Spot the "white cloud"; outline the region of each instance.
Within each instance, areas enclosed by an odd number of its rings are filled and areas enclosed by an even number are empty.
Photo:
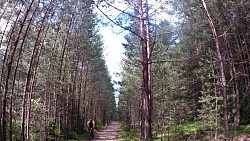
[[[114,73],[119,72],[121,72],[121,68],[122,70],[120,63],[121,62],[123,57],[124,49],[122,45],[122,43],[125,43],[124,35],[121,33],[122,34],[117,34],[113,32],[114,28],[112,31],[111,27],[101,27],[100,29],[100,33],[103,37],[104,45],[104,54],[106,62],[107,65],[113,80],[119,80],[119,78],[116,78],[118,77],[114,75]]]

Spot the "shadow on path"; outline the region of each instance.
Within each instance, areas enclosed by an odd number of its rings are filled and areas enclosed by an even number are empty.
[[[119,123],[115,121],[114,121],[110,123],[108,127],[103,129],[103,130],[96,132],[93,139],[90,141],[119,141]]]

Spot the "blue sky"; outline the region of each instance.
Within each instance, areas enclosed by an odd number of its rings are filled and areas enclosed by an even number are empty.
[[[121,78],[118,76],[114,74],[116,73],[120,73],[122,70],[121,62],[124,55],[124,49],[122,45],[122,43],[125,43],[125,39],[124,38],[125,32],[119,33],[119,34],[114,32],[115,29],[119,29],[119,27],[113,28],[109,26],[105,26],[107,27],[100,27],[99,33],[103,36],[104,48],[104,55],[106,62],[106,64],[107,66],[113,81],[121,81]],[[117,105],[119,100],[119,98],[118,100],[119,92],[116,91],[115,94],[116,100]],[[114,85],[114,89],[116,89],[120,87],[119,85]]]
[[[122,69],[120,65],[123,57],[124,49],[122,45],[122,43],[125,43],[124,35],[126,34],[121,33],[114,33],[113,29],[111,27],[107,26],[108,27],[101,27],[99,33],[103,36],[104,46],[104,54],[106,62],[107,65],[113,80],[119,80],[121,79],[114,75],[113,74],[117,72],[121,72]]]
[[[104,55],[106,62],[107,66],[113,81],[121,81],[121,78],[118,76],[114,74],[119,73],[122,71],[121,61],[124,56],[124,49],[122,45],[122,43],[126,43],[124,37],[128,31],[124,31],[123,29],[116,25],[112,24],[109,19],[104,16],[98,9],[96,9],[96,13],[100,16],[99,17],[102,21],[103,22],[99,24],[99,33],[103,36],[104,48]],[[103,11],[112,19],[113,19],[118,16],[120,12],[115,11],[117,10],[112,9],[108,9],[102,8]],[[115,1],[116,2],[115,6],[122,9],[127,7],[128,6],[121,2]],[[117,90],[115,93],[116,99],[116,103],[118,103],[119,99],[118,100],[119,93]],[[114,89],[118,89],[120,86],[116,84],[115,86],[114,84]],[[102,23],[107,23],[109,24],[102,25]]]
[[[124,49],[122,45],[122,43],[126,43],[124,37],[128,31],[123,31],[119,26],[112,24],[109,19],[104,16],[97,8],[96,11],[103,23],[111,23],[111,25],[109,24],[105,25],[105,26],[100,24],[99,26],[100,30],[99,31],[102,36],[103,36],[104,48],[104,54],[106,62],[106,63],[113,81],[120,81],[121,79],[120,77],[115,75],[115,73],[120,73],[122,70],[121,62],[123,57]],[[165,7],[165,10],[171,8],[167,5],[162,3],[158,3],[157,1],[153,0],[149,0],[149,2],[153,8],[154,6],[153,11],[156,12],[153,17],[156,18],[158,22],[165,19],[173,20],[174,22],[175,18],[171,17],[166,13],[160,10],[159,9],[160,5],[161,6]],[[118,11],[112,8],[107,8],[100,6],[101,10],[112,20],[118,17],[120,13],[120,11]],[[113,6],[117,7],[119,9],[123,10],[126,9],[127,11],[129,6],[124,3],[124,1],[122,1],[116,0],[118,1],[114,1]],[[119,85],[114,85],[114,89],[119,88]],[[116,92],[115,95],[118,96],[120,92]],[[155,11],[154,10],[154,9],[158,9],[159,10]],[[118,103],[118,98],[117,101]]]

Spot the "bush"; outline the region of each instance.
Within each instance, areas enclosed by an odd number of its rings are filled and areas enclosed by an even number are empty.
[[[138,138],[139,134],[137,130],[132,128],[132,129],[128,127],[125,123],[121,123],[120,126],[121,124],[121,131],[122,129],[120,136],[121,134],[121,138],[125,140],[128,140],[133,141],[138,140]]]
[[[59,127],[59,125],[53,122],[51,122],[49,126],[49,130],[47,138],[48,141],[50,140],[54,140],[58,139],[63,138],[63,136],[62,132]]]
[[[73,131],[70,131],[69,134],[69,139],[78,139],[78,134]]]

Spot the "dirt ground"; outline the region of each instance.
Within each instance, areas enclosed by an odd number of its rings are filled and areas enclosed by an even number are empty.
[[[119,123],[115,121],[114,121],[110,123],[108,127],[102,130],[95,133],[94,138],[90,141],[119,141]]]

